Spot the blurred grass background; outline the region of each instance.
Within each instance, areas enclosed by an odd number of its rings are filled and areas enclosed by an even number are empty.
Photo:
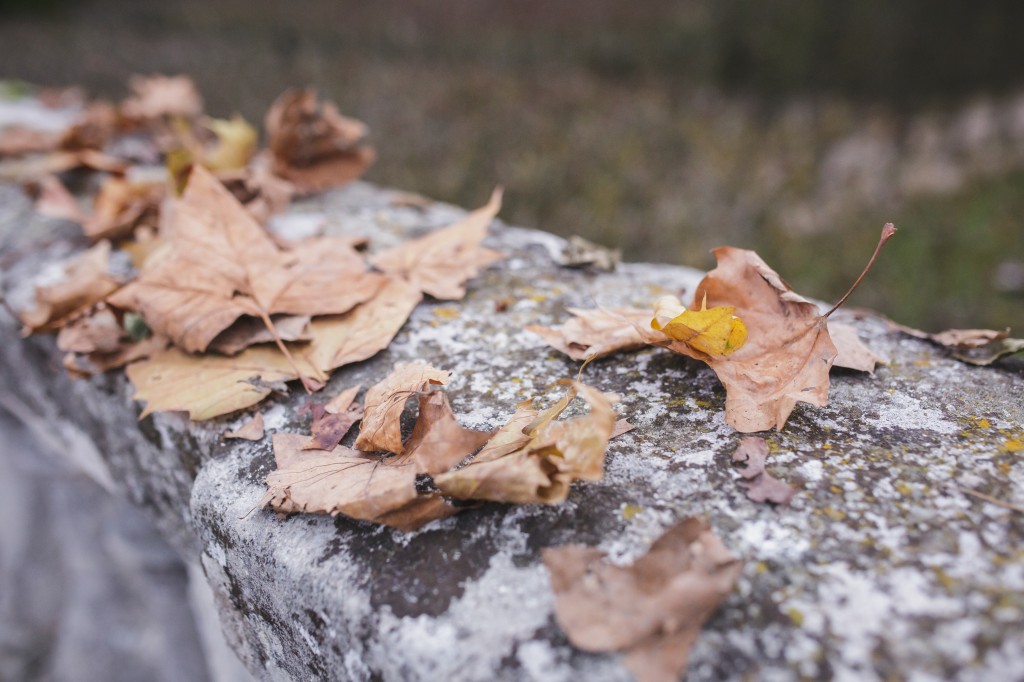
[[[494,184],[506,185],[505,220],[622,247],[628,259],[712,267],[710,248],[723,243],[755,249],[802,294],[835,300],[860,271],[886,220],[901,228],[852,305],[871,306],[905,323],[932,330],[955,326],[1024,327],[1024,3],[1008,0],[858,0],[688,0],[587,0],[379,0],[368,4],[350,0],[0,0],[0,77],[51,85],[81,84],[92,94],[119,98],[129,73],[186,73],[196,79],[214,116],[238,112],[257,122],[275,96],[288,86],[311,85],[369,124],[381,158],[367,179],[468,206],[481,204]]]

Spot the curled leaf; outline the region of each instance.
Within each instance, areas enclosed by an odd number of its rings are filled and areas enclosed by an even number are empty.
[[[301,191],[307,193],[345,184],[358,178],[375,161],[375,152],[365,142],[367,127],[359,121],[342,116],[333,102],[318,102],[315,90],[292,89],[285,92],[273,103],[266,116],[265,122],[273,172],[290,181]]]
[[[365,413],[363,417],[359,435],[355,443],[357,449],[368,452],[380,451],[400,454],[404,452],[402,439],[400,418],[406,402],[431,385],[441,385],[448,381],[451,373],[418,363],[398,363],[389,376],[369,389],[365,397]]]
[[[602,393],[591,387],[577,383],[571,388],[566,397],[554,406],[540,413],[522,405],[513,416],[466,466],[434,477],[435,484],[446,495],[459,499],[522,503],[556,504],[565,501],[573,480],[598,480],[602,477],[605,452],[616,422],[616,415],[612,407],[615,396]],[[556,420],[578,392],[591,408],[589,414],[562,421]]]

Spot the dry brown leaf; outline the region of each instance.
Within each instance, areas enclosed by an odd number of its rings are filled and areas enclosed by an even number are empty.
[[[648,325],[651,317],[650,310],[633,308],[597,309],[568,308],[568,312],[574,316],[560,327],[554,328],[532,325],[525,329],[540,336],[549,345],[573,359],[581,361],[599,358],[618,352],[636,350],[648,345],[638,329]]]
[[[605,452],[616,422],[616,416],[612,407],[615,396],[603,394],[588,386],[577,383],[556,405],[540,413],[521,405],[508,424],[501,428],[470,463],[460,469],[434,476],[434,482],[443,494],[457,499],[472,500],[488,500],[501,502],[558,504],[566,499],[570,485],[574,480],[598,480],[602,477]],[[591,408],[589,414],[562,421],[555,421],[576,394],[580,394]]]
[[[1003,331],[980,329],[952,329],[932,334],[891,322],[891,327],[905,334],[924,340],[928,340],[949,350],[955,358],[964,362],[980,366],[987,366],[1004,357],[1024,351],[1024,339],[1009,338],[1010,328]]]
[[[341,414],[349,410],[362,386],[356,385],[343,391],[324,405],[324,411],[329,414]]]
[[[42,215],[58,219],[67,220],[81,224],[87,219],[77,201],[58,178],[52,175],[45,175],[38,182],[38,193],[35,204],[35,210]]]
[[[121,103],[120,112],[125,118],[141,122],[146,122],[168,116],[193,117],[199,116],[203,110],[202,99],[193,81],[186,76],[174,76],[152,75],[150,76],[133,76],[129,81],[131,95]]]
[[[833,366],[861,371],[873,374],[876,364],[887,362],[884,358],[875,353],[861,341],[855,328],[849,325],[828,321],[828,328],[831,338],[837,349],[838,354],[834,361]]]
[[[59,145],[62,135],[59,131],[35,129],[19,125],[12,125],[0,129],[0,157],[9,156],[20,156],[33,153],[53,151]]]
[[[307,315],[343,313],[373,296],[384,282],[383,276],[367,271],[361,257],[342,240],[321,238],[300,244],[292,251],[281,251],[251,216],[210,172],[198,165],[193,172],[184,196],[175,209],[173,229],[165,252],[147,261],[138,279],[117,293],[117,306],[140,311],[152,328],[168,336],[177,345],[191,352],[200,352],[244,314],[258,317],[270,328],[269,316],[276,313]]]
[[[251,317],[242,317],[230,327],[216,337],[208,346],[208,350],[228,355],[234,355],[255,344],[275,342],[274,335],[263,322]],[[307,315],[272,315],[271,320],[277,335],[282,341],[307,341],[312,340],[311,317]]]
[[[62,279],[36,288],[36,304],[34,308],[21,313],[21,319],[30,333],[52,331],[61,327],[71,318],[103,300],[120,286],[120,282],[108,272],[109,267],[110,243],[105,241],[98,243],[88,250],[68,261],[64,266],[64,275]]]
[[[607,272],[613,272],[621,260],[621,250],[609,248],[590,241],[578,235],[572,235],[568,240],[563,250],[559,265],[570,268],[590,268],[596,271]]]
[[[270,504],[276,511],[285,513],[300,512],[342,514],[351,518],[382,523],[404,530],[411,530],[431,520],[449,516],[459,511],[433,496],[418,494],[415,487],[416,472],[413,463],[399,464],[340,446],[329,453],[302,449],[308,437],[295,434],[275,434],[273,438],[274,451],[278,469],[267,476],[268,491],[259,506]]]
[[[58,349],[65,352],[88,354],[93,353],[110,353],[119,349],[127,338],[126,333],[113,311],[99,303],[96,309],[72,320],[60,329],[56,341]]]
[[[369,388],[364,400],[365,410],[355,447],[361,451],[370,452],[380,451],[402,454],[404,449],[402,440],[400,418],[406,402],[431,385],[441,385],[448,381],[451,372],[439,370],[422,363],[398,363],[391,374],[379,383]]]
[[[504,257],[501,253],[479,246],[487,234],[487,229],[501,207],[501,189],[496,189],[485,206],[470,213],[458,222],[420,238],[408,241],[378,254],[372,258],[372,263],[381,270],[406,280],[421,291],[441,300],[460,300],[466,295],[465,282],[476,275],[484,267]]]
[[[87,104],[85,109],[72,126],[63,133],[59,145],[62,150],[73,151],[87,149],[102,150],[118,130],[119,122],[119,115],[116,107],[111,103],[104,101],[94,101]]]
[[[610,440],[636,429],[635,425],[630,423],[625,419],[620,419],[615,422],[610,438]]]
[[[72,151],[59,151],[51,153],[47,158],[44,165],[46,172],[56,174],[79,168],[84,168],[116,175],[123,175],[129,168],[130,164],[124,160],[93,149],[81,149]]]
[[[714,250],[719,265],[705,277],[697,288],[694,302],[696,306],[706,297],[709,306],[733,306],[736,315],[747,326],[747,342],[729,355],[713,356],[698,351],[683,343],[665,344],[673,350],[708,363],[726,388],[726,421],[740,432],[751,432],[782,428],[798,401],[820,406],[827,404],[830,370],[837,351],[828,333],[826,322],[815,305],[797,294],[753,251],[725,247]]]
[[[82,224],[84,234],[91,239],[123,239],[131,236],[135,228],[144,225],[153,226],[157,225],[160,206],[166,194],[166,182],[134,181],[122,178],[112,177],[106,179],[95,198],[93,212]]]
[[[434,475],[447,471],[460,463],[476,451],[491,438],[494,432],[483,432],[465,428],[458,423],[452,411],[445,393],[439,389],[419,393],[418,402],[419,414],[411,436],[404,445],[405,453],[401,459],[414,462],[418,473]]]
[[[263,439],[265,431],[265,427],[263,414],[258,412],[255,416],[248,420],[236,430],[228,431],[224,436],[225,439],[239,439],[251,441],[258,441]]]
[[[307,450],[314,449],[318,450],[331,451],[338,445],[355,423],[363,417],[363,407],[357,404],[348,406],[344,411],[336,412],[327,412],[324,406],[318,406],[314,411],[314,419],[311,427],[312,439],[302,447]]]
[[[365,141],[367,129],[363,123],[341,115],[333,103],[318,101],[314,90],[293,89],[285,92],[273,103],[266,116],[265,123],[273,172],[289,180],[303,193],[319,191],[351,182],[363,174],[375,159],[375,152]]]
[[[63,365],[73,377],[86,377],[122,367],[160,353],[166,349],[170,342],[164,337],[153,336],[139,341],[122,338],[117,348],[109,352],[96,351],[88,353],[68,352],[63,359]]]
[[[204,420],[239,410],[257,403],[271,393],[273,383],[299,378],[295,368],[276,347],[255,346],[233,357],[188,355],[177,349],[171,349],[129,366],[126,372],[135,388],[135,399],[147,402],[140,419],[156,411],[187,411],[193,420]],[[309,376],[317,376],[315,369],[299,360],[299,367]]]
[[[689,518],[669,529],[653,544],[647,553],[630,565],[622,566],[611,564],[598,549],[577,545],[544,549],[543,558],[551,577],[557,620],[573,644],[584,650],[598,652],[620,651],[626,653],[626,664],[639,682],[664,682],[677,680],[686,667],[690,648],[703,625],[732,590],[741,572],[742,562],[728,551],[703,520]]]
[[[261,224],[265,224],[272,215],[283,212],[289,205],[295,190],[293,184],[269,172],[266,163],[258,161],[248,167],[229,171],[219,171],[217,177],[254,217]]]
[[[788,505],[796,493],[788,484],[774,477],[766,471],[765,465],[769,452],[768,444],[762,437],[743,437],[732,457],[733,465],[740,465],[739,472],[744,479],[741,484],[747,491],[748,498],[756,502],[769,502],[782,505]]]
[[[301,351],[304,357],[322,372],[327,372],[338,367],[367,359],[386,348],[404,324],[415,307],[423,299],[419,291],[401,280],[389,280],[372,299],[357,306],[351,311],[343,315],[318,318],[312,322],[311,333],[313,340],[308,349]]]

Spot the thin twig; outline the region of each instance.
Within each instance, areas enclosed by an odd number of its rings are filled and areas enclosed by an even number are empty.
[[[1024,507],[1008,502],[971,489],[960,487],[956,487],[960,492],[977,498],[1000,507],[1017,512],[1024,513]]]
[[[883,229],[878,243],[874,252],[863,271],[847,292],[843,296],[823,317],[827,318],[840,307],[841,307],[858,286],[867,274],[875,261],[885,243],[895,234],[896,229],[892,223],[886,223]]]

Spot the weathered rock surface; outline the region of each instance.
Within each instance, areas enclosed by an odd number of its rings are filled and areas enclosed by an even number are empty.
[[[622,394],[619,411],[638,427],[612,443],[603,482],[575,485],[567,503],[558,507],[488,505],[408,534],[348,520],[253,511],[273,462],[269,439],[253,444],[220,440],[249,413],[193,425],[179,414],[158,414],[137,423],[130,387],[120,372],[80,382],[65,377],[52,338],[18,339],[15,324],[4,320],[1,370],[5,394],[46,422],[59,439],[90,439],[102,455],[102,471],[134,502],[147,510],[180,554],[199,559],[215,592],[227,638],[254,674],[263,679],[450,679],[627,680],[620,658],[574,651],[556,624],[541,548],[572,542],[594,544],[622,561],[636,556],[675,519],[705,515],[730,549],[746,560],[738,588],[709,622],[693,653],[688,679],[1015,679],[1024,668],[1024,543],[1024,515],[963,495],[957,485],[1020,505],[1023,501],[1024,364],[1012,360],[994,368],[974,368],[947,358],[923,342],[890,334],[880,319],[847,315],[874,349],[892,359],[873,376],[836,371],[828,408],[798,407],[784,432],[768,434],[773,474],[802,488],[788,509],[749,502],[729,462],[739,438],[722,419],[723,391],[708,367],[654,348],[594,363],[585,370],[587,383]],[[497,226],[488,244],[510,255],[473,282],[465,302],[422,304],[388,350],[371,360],[336,372],[325,394],[383,379],[395,361],[421,359],[454,372],[448,395],[464,425],[488,429],[502,423],[521,399],[559,396],[556,380],[574,375],[578,368],[522,328],[528,324],[557,324],[565,306],[647,305],[660,295],[694,287],[700,273],[680,267],[633,264],[599,276],[555,266],[562,241],[542,232]],[[377,249],[462,215],[442,204],[420,210],[393,202],[394,194],[362,183],[296,206],[275,227],[295,233],[324,221],[330,232],[370,235]],[[30,216],[25,202],[6,189],[0,196],[6,288],[12,295],[68,248],[71,231]],[[262,405],[269,431],[308,432],[308,417],[293,416],[306,397],[299,389]]]

